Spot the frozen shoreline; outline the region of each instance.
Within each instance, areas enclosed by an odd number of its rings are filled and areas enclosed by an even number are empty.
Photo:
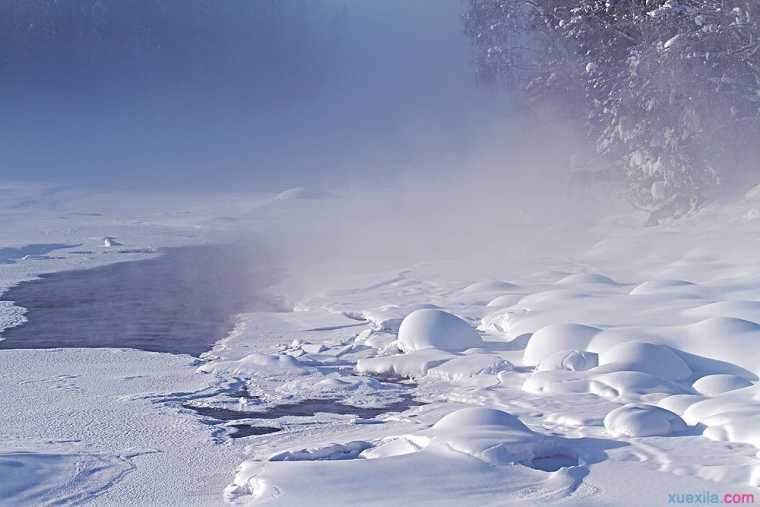
[[[445,262],[346,276],[327,291],[293,299],[294,311],[241,314],[234,330],[198,361],[182,356],[113,349],[0,351],[0,368],[8,384],[0,401],[15,408],[0,423],[5,444],[0,457],[24,450],[34,452],[27,466],[40,468],[36,457],[43,453],[62,455],[44,474],[53,486],[64,481],[72,455],[81,463],[111,462],[98,481],[75,483],[65,494],[95,495],[95,504],[235,504],[301,504],[315,500],[341,505],[359,502],[382,505],[402,499],[425,505],[483,505],[556,503],[570,506],[664,504],[671,493],[683,491],[751,492],[760,498],[759,436],[753,424],[759,409],[757,352],[760,291],[757,224],[751,211],[760,204],[748,199],[669,226],[650,229],[631,228],[607,236],[585,253],[551,263],[542,258],[538,269],[505,279],[454,279]],[[348,414],[285,415],[275,419],[241,421],[252,426],[275,426],[280,432],[233,439],[235,421],[220,422],[197,416],[181,405],[254,412],[303,400],[335,400],[366,409],[391,405],[410,394],[424,405],[367,419]],[[278,203],[276,210],[226,200],[226,206],[247,210],[235,223],[257,227],[286,211],[297,221],[300,203]],[[208,211],[204,217],[183,215],[175,224],[182,235],[193,222],[211,224],[193,236],[176,236],[174,241],[196,242],[214,235],[224,211]],[[451,313],[461,319],[439,328],[436,320],[400,325],[414,311]],[[129,242],[159,247],[167,229],[142,218],[141,232],[155,240]],[[486,414],[445,417],[471,405],[499,410],[518,418]],[[96,235],[83,227],[60,241]],[[56,269],[71,260],[32,261]],[[20,263],[9,272],[21,274],[34,268]],[[456,483],[440,485],[440,475],[457,477]],[[95,365],[85,374],[76,371],[83,363]],[[357,475],[376,478],[357,485]],[[408,377],[406,386],[389,377]],[[40,430],[37,419],[52,421]],[[288,295],[289,279],[279,288]]]

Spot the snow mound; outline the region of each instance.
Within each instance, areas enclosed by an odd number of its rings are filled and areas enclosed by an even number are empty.
[[[749,190],[745,195],[745,199],[748,201],[760,201],[760,185],[757,185]]]
[[[488,280],[474,283],[462,289],[462,292],[467,293],[496,292],[502,292],[515,289],[517,285],[508,282],[497,280]]]
[[[578,274],[574,274],[563,278],[556,282],[557,285],[603,285],[614,286],[619,284],[607,276],[594,273],[580,273]]]
[[[584,371],[598,366],[599,358],[597,353],[574,350],[567,350],[565,351],[559,351],[550,355],[543,360],[537,367],[538,371],[564,370],[575,371]]]
[[[645,372],[665,380],[684,380],[689,378],[693,373],[684,361],[670,347],[644,342],[625,342],[610,348],[600,354],[599,359],[600,365],[615,365],[616,369],[623,371],[632,371]]]
[[[592,296],[586,292],[568,289],[563,288],[537,292],[524,297],[520,300],[520,304],[526,307],[530,308],[553,305],[579,299],[584,299]]]
[[[277,375],[287,374],[292,375],[302,375],[307,373],[305,367],[296,359],[289,355],[283,354],[275,354],[271,355],[258,353],[254,353],[235,361],[220,361],[207,363],[199,367],[198,371],[202,373],[212,373],[252,377],[264,374]]]
[[[648,281],[641,284],[632,289],[630,293],[632,295],[640,295],[651,294],[678,289],[696,286],[691,282],[680,280],[651,280],[653,281]]]
[[[520,301],[522,297],[521,295],[516,295],[509,294],[505,295],[499,296],[490,301],[487,305],[487,307],[498,308],[508,307],[513,305]]]
[[[356,368],[357,373],[364,375],[373,375],[390,377],[413,378],[419,378],[425,376],[430,369],[440,365],[456,357],[450,353],[436,349],[425,349],[408,353],[370,358],[362,358],[357,361]]]
[[[641,404],[629,404],[618,408],[608,413],[604,420],[604,426],[609,433],[614,436],[638,437],[653,436],[665,436],[686,430],[687,426],[683,419],[678,415],[663,408],[651,405]]]
[[[544,327],[531,336],[524,353],[524,361],[526,365],[538,365],[545,359],[561,351],[574,350],[585,350],[593,337],[602,330],[594,327],[577,324],[555,324]]]
[[[594,376],[590,383],[590,391],[594,394],[612,401],[639,401],[644,400],[650,395],[662,395],[687,394],[686,390],[677,384],[659,378],[648,373],[632,371],[617,371]]]
[[[414,311],[422,309],[441,309],[437,306],[432,304],[418,304],[405,307],[397,305],[386,305],[376,309],[367,310],[360,313],[363,318],[371,323],[373,329],[380,331],[385,331],[398,332],[403,319]]]
[[[492,465],[501,465],[519,463],[530,463],[533,459],[556,454],[558,445],[554,439],[532,431],[513,415],[499,410],[487,408],[465,408],[449,414],[438,421],[426,435],[431,437],[430,448],[450,449],[470,456]]]
[[[280,201],[299,199],[317,199],[334,198],[335,196],[331,193],[325,190],[315,187],[295,187],[283,191],[277,194],[273,200]]]
[[[698,380],[693,384],[693,388],[701,394],[708,396],[712,396],[751,386],[751,382],[739,376],[727,374],[717,374],[703,377]]]
[[[522,389],[527,392],[537,394],[569,394],[586,393],[590,392],[590,384],[587,376],[579,372],[575,372],[564,370],[551,370],[549,371],[540,371],[533,374],[523,383]]]
[[[320,447],[294,450],[283,451],[270,456],[269,461],[306,461],[355,459],[365,450],[373,446],[369,443],[364,441],[353,441],[345,444],[337,444],[335,443]]]
[[[678,394],[663,398],[656,404],[659,406],[677,414],[683,417],[687,409],[692,405],[705,399],[705,397],[701,395],[685,394]]]
[[[685,310],[684,315],[688,317],[692,317],[704,319],[719,317],[728,317],[746,320],[747,321],[755,321],[760,320],[760,302],[754,301],[720,301],[722,302],[712,303]]]
[[[510,371],[514,368],[511,363],[494,354],[473,354],[455,358],[431,369],[427,373],[426,378],[439,380],[453,383],[465,381],[472,378],[487,375],[495,375],[503,371]]]
[[[751,387],[730,391],[697,401],[686,408],[683,414],[684,420],[689,424],[700,424],[705,425],[704,436],[712,440],[745,443],[760,448],[760,425],[756,424],[760,417],[760,385],[755,384]]]
[[[482,346],[483,342],[479,334],[462,319],[444,311],[433,309],[421,309],[413,312],[403,319],[399,329],[398,340],[398,348],[404,352],[410,352],[428,349],[435,349],[453,352],[460,352],[468,349]]]
[[[434,429],[445,430],[465,431],[477,427],[492,426],[513,429],[526,432],[532,432],[518,418],[511,414],[495,409],[480,407],[473,407],[458,410],[443,417],[433,426]]]
[[[721,336],[738,334],[760,331],[760,325],[754,322],[736,318],[726,317],[715,317],[693,324],[687,327],[693,332],[705,336],[710,335],[714,340],[720,340]]]

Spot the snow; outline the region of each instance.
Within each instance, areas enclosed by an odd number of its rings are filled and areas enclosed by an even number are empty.
[[[398,334],[398,348],[405,352],[412,352],[427,349],[435,349],[453,352],[459,352],[482,345],[482,340],[475,330],[460,318],[445,311],[433,309],[421,309],[413,312],[403,319]]]
[[[625,342],[610,348],[599,355],[599,364],[607,366],[614,365],[617,370],[646,372],[665,380],[686,380],[692,375],[692,371],[685,362],[671,349],[665,346],[642,342]]]
[[[725,374],[717,374],[715,375],[708,375],[697,380],[693,385],[695,391],[706,396],[712,396],[742,388],[751,386],[753,384],[744,378],[735,375]]]
[[[671,225],[642,229],[622,220],[598,226],[598,241],[568,257],[545,255],[517,268],[506,260],[486,273],[455,275],[451,267],[474,266],[485,241],[462,258],[383,268],[350,268],[343,258],[329,267],[292,265],[268,291],[283,296],[289,310],[238,315],[234,330],[201,358],[112,349],[1,350],[0,475],[0,504],[88,501],[95,505],[312,505],[503,505],[632,506],[661,504],[675,491],[746,491],[760,494],[760,383],[760,269],[758,224],[741,219],[756,203],[747,199],[713,208]],[[7,220],[12,262],[0,265],[0,287],[5,288],[39,274],[147,258],[159,247],[203,243],[237,235],[240,227],[280,233],[319,209],[322,221],[363,204],[294,190],[286,195],[134,196],[91,195],[66,199],[53,211],[31,205],[21,215],[0,201],[0,211]],[[0,304],[0,327],[23,323],[25,310],[5,301]],[[271,426],[281,431],[263,435],[231,438],[234,425]],[[327,273],[319,287],[304,288],[299,283],[309,269]],[[25,246],[42,244],[65,246],[24,259]],[[129,244],[129,251],[101,247],[106,235]],[[195,407],[237,416],[227,422],[194,412]],[[298,412],[299,402],[314,409]]]
[[[559,351],[552,354],[542,360],[537,367],[537,371],[567,370],[574,371],[587,370],[598,366],[599,360],[598,354],[592,352],[572,350],[566,351]]]
[[[532,335],[524,352],[524,363],[530,365],[537,365],[552,355],[570,350],[585,350],[594,336],[602,330],[594,327],[578,324],[569,323],[567,324],[552,324],[541,329]]]
[[[687,426],[683,420],[676,414],[660,407],[643,404],[627,404],[612,411],[604,418],[604,426],[609,433],[614,436],[638,437],[655,436],[665,436],[685,430]]]

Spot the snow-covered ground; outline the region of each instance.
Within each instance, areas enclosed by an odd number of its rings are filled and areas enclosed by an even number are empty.
[[[639,506],[686,502],[686,495],[744,495],[745,504],[760,498],[760,258],[760,192],[703,210],[699,215],[657,228],[640,228],[633,217],[613,217],[592,227],[573,250],[543,251],[531,258],[477,266],[488,238],[450,257],[439,256],[406,265],[349,263],[351,248],[366,249],[395,240],[388,231],[355,230],[344,255],[319,257],[320,243],[296,224],[346,211],[335,196],[297,189],[278,195],[162,195],[93,194],[15,186],[0,192],[0,220],[4,229],[0,283],[4,287],[37,274],[151,256],[150,248],[241,239],[241,230],[254,237],[297,236],[310,255],[286,256],[280,284],[267,290],[288,300],[293,311],[242,314],[233,332],[201,359],[128,350],[76,349],[29,351],[0,350],[0,475],[0,503],[37,504],[87,500],[104,505],[211,505],[229,502],[241,505],[514,505]],[[6,303],[0,307],[0,324],[9,325],[23,321],[23,311]],[[282,429],[265,435],[234,438],[235,425]],[[282,407],[320,406],[339,409],[289,411]],[[231,416],[225,422],[208,416],[215,411]],[[29,245],[51,245],[46,249],[29,253]]]

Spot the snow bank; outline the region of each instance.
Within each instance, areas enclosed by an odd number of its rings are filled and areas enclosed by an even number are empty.
[[[638,437],[653,436],[664,436],[683,431],[687,428],[686,424],[680,416],[661,407],[643,404],[627,404],[612,411],[604,418],[604,426],[609,433],[614,436]]]
[[[400,325],[398,337],[398,348],[404,352],[411,352],[429,349],[435,349],[453,352],[460,352],[470,348],[480,347],[483,343],[481,338],[475,330],[460,318],[441,310],[431,309],[422,309],[413,312],[406,317]]]

